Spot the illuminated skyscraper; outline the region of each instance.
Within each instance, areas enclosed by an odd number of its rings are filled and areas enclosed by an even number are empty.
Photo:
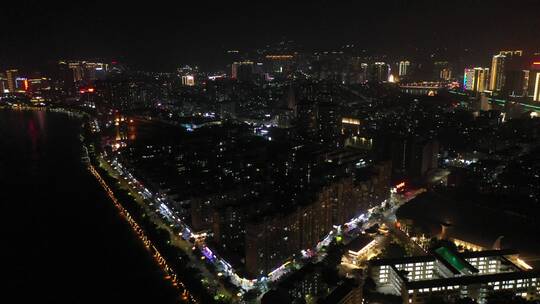
[[[410,62],[408,61],[400,61],[399,65],[399,69],[398,74],[400,76],[408,76],[410,72]]]
[[[471,91],[473,89],[474,85],[474,69],[466,68],[464,72],[463,86],[465,90]]]
[[[450,66],[449,62],[445,61],[437,61],[439,62],[434,62],[434,67],[433,72],[434,76],[434,80],[450,80],[452,77],[452,69]]]
[[[523,56],[523,51],[521,50],[510,50],[508,51],[501,51],[500,50],[499,55],[504,55],[510,57],[519,56],[519,57]]]
[[[489,68],[476,67],[472,69],[465,69],[464,78],[464,86],[465,90],[477,92],[482,92],[487,89],[488,80],[489,74]]]
[[[452,77],[452,69],[450,67],[446,67],[441,70],[439,74],[440,79],[449,81]]]
[[[383,62],[375,62],[374,64],[370,65],[369,74],[368,76],[370,81],[377,82],[384,82],[388,81],[390,70],[388,64],[387,64]]]
[[[4,74],[0,73],[0,93],[4,93],[7,89],[8,90],[7,84],[7,80]]]
[[[533,101],[540,101],[540,71],[536,71],[531,79],[533,80]]]
[[[9,92],[15,92],[16,90],[16,81],[18,74],[18,70],[16,69],[11,69],[6,71],[7,85]]]
[[[16,85],[15,90],[20,91],[28,91],[29,87],[28,79],[24,77],[18,77],[15,79],[15,83]]]
[[[253,62],[249,61],[243,61],[241,62],[234,62],[231,67],[231,78],[236,79],[242,81],[250,80],[253,76],[254,68]]]
[[[494,92],[498,92],[498,91],[502,90],[504,82],[504,68],[505,64],[506,56],[500,54],[498,55],[493,56],[492,62],[490,82],[489,89]]]
[[[87,84],[93,84],[95,80],[104,78],[108,69],[108,65],[104,63],[96,62],[89,62],[83,61],[82,63],[83,79],[86,83]]]
[[[194,76],[192,75],[184,75],[186,76],[182,76],[182,85],[189,86],[194,86],[195,84]]]
[[[361,63],[360,73],[360,77],[361,81],[359,82],[364,82],[368,80],[368,73],[369,65],[366,63]]]
[[[68,63],[69,69],[71,69],[73,74],[73,78],[74,82],[79,82],[83,80],[84,71],[81,62],[75,61],[74,62],[70,62]]]
[[[533,101],[538,102],[540,102],[540,58],[534,60],[531,66],[529,73],[529,79],[528,86],[529,96],[531,96]]]
[[[504,95],[511,96],[523,96],[526,94],[528,85],[529,77],[529,70],[508,68],[507,64],[505,75],[505,80],[504,87],[503,91]]]
[[[489,89],[494,92],[508,91],[512,94],[515,94],[518,90],[514,87],[523,87],[523,79],[526,75],[521,70],[514,68],[520,65],[519,62],[523,54],[523,50],[513,50],[511,51],[500,51],[498,55],[493,56]],[[506,77],[511,77],[511,83],[506,83]],[[512,74],[508,72],[512,70]]]

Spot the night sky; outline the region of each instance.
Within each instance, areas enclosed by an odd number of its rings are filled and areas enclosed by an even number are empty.
[[[458,49],[470,48],[484,52],[507,48],[540,49],[540,0],[495,1],[483,0],[430,1],[424,0],[346,1],[281,1],[171,1],[93,1],[64,3],[59,1],[22,1],[4,1],[0,10],[1,31],[0,68],[17,67],[37,70],[44,62],[65,58],[99,58],[118,59],[138,68],[167,71],[186,63],[196,63],[208,68],[219,67],[225,49],[252,49],[285,38],[295,40],[307,49],[327,49],[350,43],[375,51],[398,54],[403,50],[417,47],[427,49],[445,48]]]

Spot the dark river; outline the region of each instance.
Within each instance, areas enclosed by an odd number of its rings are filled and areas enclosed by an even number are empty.
[[[0,109],[0,186],[2,251],[8,255],[3,259],[2,276],[4,280],[0,302],[11,303],[174,303],[177,295],[154,263],[149,254],[119,215],[102,189],[81,163],[81,149],[78,134],[80,122],[63,114],[40,111],[16,111]]]

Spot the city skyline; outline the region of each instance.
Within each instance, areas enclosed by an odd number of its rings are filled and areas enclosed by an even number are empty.
[[[309,2],[207,3],[165,3],[103,2],[62,4],[27,1],[7,3],[0,12],[0,180],[8,260],[17,266],[8,272],[6,299],[24,303],[94,303],[98,302],[188,304],[540,304],[540,230],[536,221],[540,208],[540,1],[518,0],[509,3],[474,0],[438,1],[416,0],[354,1],[320,1]]]
[[[540,43],[533,30],[540,27],[539,19],[535,18],[534,1],[520,0],[513,3],[513,11],[509,13],[499,1],[422,1],[392,0],[378,3],[349,2],[336,4],[330,1],[320,1],[307,5],[300,3],[253,4],[249,5],[216,3],[210,6],[190,3],[176,9],[165,4],[144,8],[120,2],[110,3],[94,3],[89,7],[82,9],[74,4],[21,2],[7,3],[0,14],[4,24],[11,24],[0,35],[4,47],[0,59],[0,66],[7,69],[15,66],[30,69],[40,68],[44,63],[62,59],[91,58],[105,58],[126,62],[137,68],[158,71],[169,71],[184,63],[195,63],[209,69],[215,69],[223,64],[225,51],[232,49],[248,51],[285,40],[295,40],[304,50],[332,49],[351,44],[374,53],[390,55],[414,51],[418,48],[426,52],[448,49],[451,54],[462,53],[465,49],[479,53],[505,49],[517,49],[534,50]]]

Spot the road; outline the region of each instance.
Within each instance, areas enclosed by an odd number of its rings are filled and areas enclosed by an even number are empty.
[[[188,303],[198,303],[188,291],[184,283],[179,280],[175,272],[167,263],[158,250],[153,244],[151,240],[147,237],[145,232],[138,224],[124,207],[120,203],[116,198],[113,192],[94,167],[90,164],[88,164],[88,169],[104,189],[116,208],[117,208],[120,214],[128,222],[135,233],[143,243],[147,249],[151,252],[156,262],[166,275],[166,278],[170,280],[173,286],[177,287],[181,293],[180,298]]]
[[[402,194],[398,194],[392,193],[389,199],[379,206],[372,209],[366,216],[367,220],[363,221],[359,229],[354,229],[352,234],[344,233],[344,239],[351,241],[359,234],[376,224],[383,225],[389,228],[388,234],[375,236],[375,244],[369,248],[370,249],[357,258],[354,264],[346,255],[342,260],[341,269],[347,275],[351,275],[355,269],[362,268],[367,265],[367,261],[374,256],[378,255],[390,242],[390,236],[396,237],[401,243],[408,244],[408,248],[414,249],[414,254],[422,255],[426,253],[419,245],[414,242],[402,231],[395,227],[396,216],[396,212],[401,206],[414,198],[418,195],[426,191],[425,189],[418,189]]]
[[[206,261],[201,260],[201,256],[195,256],[193,249],[195,247],[202,251],[205,246],[204,242],[200,242],[201,238],[192,233],[190,228],[182,222],[180,218],[173,213],[166,205],[166,199],[150,192],[145,186],[141,183],[125,168],[115,160],[108,160],[102,155],[99,159],[101,167],[107,171],[109,175],[117,179],[121,188],[128,190],[130,194],[139,205],[144,208],[146,214],[155,225],[169,232],[171,244],[189,256],[191,262],[190,266],[197,268],[205,279],[202,280],[203,285],[207,288],[208,292],[219,297],[227,297],[233,299],[238,298],[239,294],[234,294],[229,291],[218,278],[218,273],[225,271],[217,267],[218,272],[212,274],[205,265]],[[188,241],[191,237],[200,240],[194,243]]]

